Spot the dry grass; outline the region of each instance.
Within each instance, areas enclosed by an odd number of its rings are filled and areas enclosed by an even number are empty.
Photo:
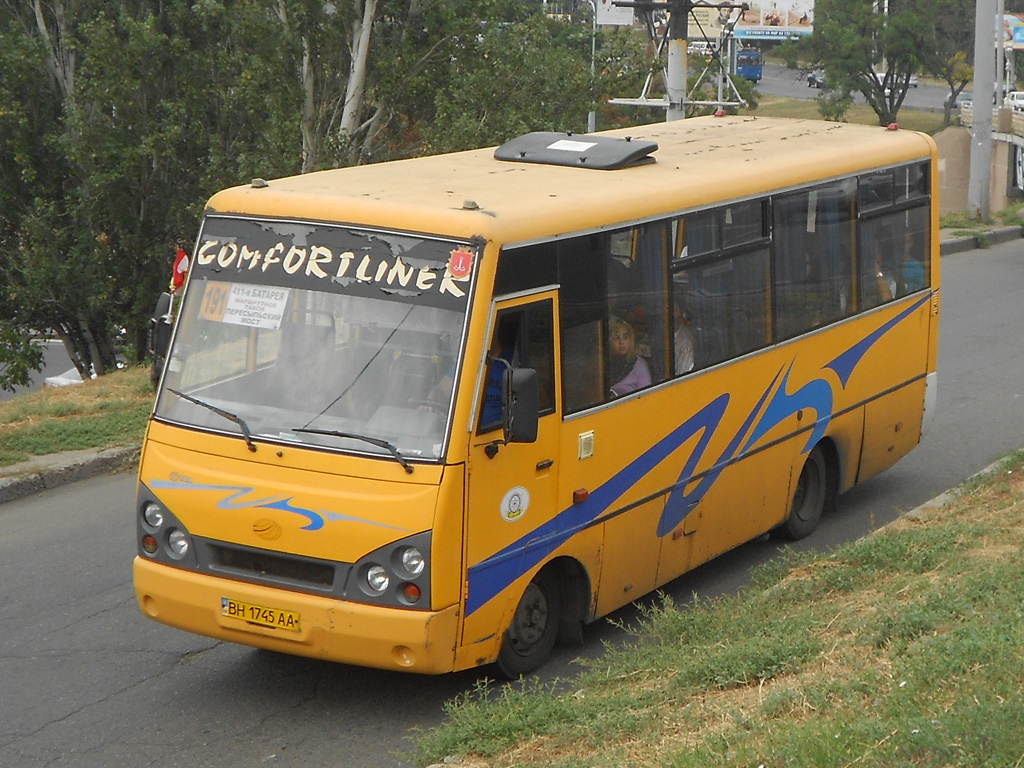
[[[49,387],[0,403],[0,466],[10,466],[33,456],[94,447],[102,448],[140,444],[154,398],[147,368],[134,368],[120,371],[75,385],[64,387]]]

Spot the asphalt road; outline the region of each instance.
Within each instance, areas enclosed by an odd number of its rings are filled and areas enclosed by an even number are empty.
[[[282,656],[195,637],[142,618],[132,592],[134,477],[120,475],[83,481],[0,507],[0,767],[27,768],[54,766],[140,768],[266,766],[381,768],[411,765],[401,757],[409,731],[442,723],[444,702],[470,689],[488,670],[428,679]],[[1019,337],[1024,309],[1024,241],[944,257],[938,414],[932,431],[917,450],[892,469],[841,497],[838,511],[799,546],[825,550],[875,529],[1024,445],[1024,364]],[[761,539],[736,550],[668,585],[677,602],[735,590],[747,581],[750,568],[779,554],[776,541]],[[559,649],[543,676],[572,676],[576,654],[595,658],[603,652],[603,642],[628,642],[623,631],[604,620],[586,629],[583,649]],[[633,607],[612,616],[627,623],[636,615]]]
[[[763,94],[799,98],[815,98],[826,92],[807,86],[807,70],[789,69],[781,65],[767,64],[763,68],[763,78],[757,86],[758,91]],[[949,93],[948,89],[944,84],[940,85],[931,84],[925,81],[915,88],[909,88],[903,104],[906,108],[942,112],[943,104]],[[855,101],[863,104],[863,96],[857,95]]]
[[[44,345],[44,364],[41,372],[31,374],[31,384],[26,387],[17,387],[14,392],[0,390],[0,401],[8,400],[17,396],[40,388],[47,377],[58,376],[73,368],[72,364],[63,344],[58,341],[46,341]]]

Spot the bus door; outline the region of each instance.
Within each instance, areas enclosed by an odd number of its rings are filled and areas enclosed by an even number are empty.
[[[560,422],[555,394],[558,390],[554,362],[555,290],[496,301],[492,306],[487,361],[482,365],[470,439],[466,525],[467,600],[462,642],[468,654],[476,647],[484,654],[509,622],[527,582],[519,579],[538,562],[537,536],[546,533],[541,527],[557,515],[557,482]],[[540,412],[537,439],[532,443],[502,443],[500,376],[506,364],[518,368],[531,368],[537,371]]]

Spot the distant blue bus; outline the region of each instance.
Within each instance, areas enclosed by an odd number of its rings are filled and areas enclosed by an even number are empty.
[[[761,52],[753,50],[744,50],[736,54],[736,74],[741,77],[756,83],[762,79],[763,71],[763,57]]]

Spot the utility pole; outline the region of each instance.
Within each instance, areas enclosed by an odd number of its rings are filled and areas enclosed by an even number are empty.
[[[974,75],[973,91],[974,95],[971,136],[971,147],[968,192],[968,210],[973,219],[983,221],[989,220],[992,144],[993,97],[995,93],[995,30],[996,8],[995,0],[976,0]]]
[[[641,9],[648,19],[654,9],[664,9],[668,11],[669,22],[666,35],[667,51],[667,62],[664,69],[666,99],[651,100],[646,97],[652,80],[650,75],[639,99],[618,98],[609,100],[611,104],[638,106],[650,106],[666,108],[666,121],[685,119],[688,104],[722,104],[721,81],[718,102],[690,102],[688,96],[688,56],[689,18],[694,7],[717,9],[730,14],[732,9],[749,10],[749,4],[727,1],[712,3],[705,0],[619,0],[613,0],[614,6]],[[730,25],[723,40],[731,37],[733,25]],[[716,58],[721,65],[721,52],[716,52]],[[745,104],[736,92],[738,102],[727,102]],[[735,86],[729,83],[735,94]],[[663,50],[659,44],[659,54]]]
[[[685,119],[686,111],[688,63],[688,18],[693,4],[689,0],[670,3],[668,38],[668,54],[666,72],[666,90],[669,103],[666,114],[666,121]]]

